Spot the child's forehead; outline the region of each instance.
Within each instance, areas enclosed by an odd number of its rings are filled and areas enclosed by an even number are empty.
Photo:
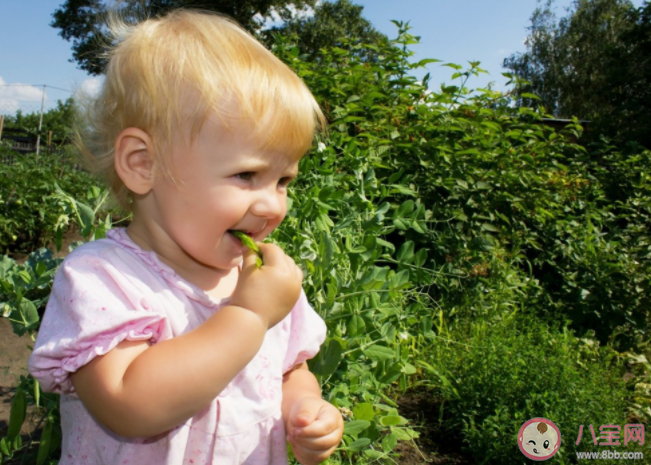
[[[260,129],[259,125],[264,123],[241,118],[233,118],[227,121],[211,113],[203,124],[197,138],[201,143],[230,149],[231,153],[252,166],[271,163],[290,164],[297,163],[302,157],[304,153],[294,153],[282,145],[277,143],[277,138],[268,137],[268,132]]]
[[[226,124],[214,116],[206,119],[198,134],[193,138],[187,128],[182,139],[180,133],[174,150],[176,163],[183,163],[189,153],[201,154],[209,164],[217,162],[225,169],[235,169],[245,171],[281,170],[296,175],[298,170],[298,163],[302,156],[269,143],[264,137],[264,131],[252,131],[250,125],[232,121]]]

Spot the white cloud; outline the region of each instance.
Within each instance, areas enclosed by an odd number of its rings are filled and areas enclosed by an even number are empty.
[[[17,83],[7,83],[0,75],[0,114],[13,114],[19,109],[30,112],[40,109],[40,105],[43,95],[43,88],[27,84]],[[46,93],[46,101],[47,99],[47,91]]]
[[[264,19],[261,15],[257,14],[254,18],[259,21],[263,24],[262,25],[261,29],[264,30],[283,25],[283,21],[280,16],[276,10],[272,8],[271,11],[270,17]],[[298,9],[294,6],[290,4],[289,8],[292,13],[293,17],[301,19],[308,18],[314,15],[314,11],[311,7],[307,7],[302,9]],[[322,1],[318,1],[316,5],[318,6]]]
[[[104,78],[94,77],[90,77],[92,78],[85,79],[78,87],[76,94],[79,92],[91,97],[97,97],[100,91],[104,81]]]
[[[500,48],[502,49],[498,49],[496,53],[496,56],[503,57],[510,56],[513,52],[510,50]]]

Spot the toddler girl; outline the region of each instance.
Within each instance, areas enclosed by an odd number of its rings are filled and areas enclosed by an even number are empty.
[[[28,368],[45,390],[61,394],[62,454],[60,465],[87,464],[179,465],[184,464],[287,464],[287,439],[301,464],[319,464],[333,452],[341,439],[344,423],[338,410],[321,398],[320,387],[305,362],[316,354],[325,336],[325,324],[310,306],[301,288],[302,272],[278,246],[260,243],[286,216],[287,184],[298,174],[298,163],[324,119],[311,93],[293,72],[238,26],[218,15],[180,10],[132,27],[115,21],[111,28],[119,42],[111,52],[102,90],[83,122],[82,150],[107,181],[119,201],[134,213],[128,228],[110,230],[107,238],[83,245],[70,254],[59,268]],[[258,269],[254,257],[232,233],[238,229],[257,241],[265,259]]]

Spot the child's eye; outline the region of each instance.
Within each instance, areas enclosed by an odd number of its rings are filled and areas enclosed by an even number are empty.
[[[237,177],[243,180],[250,180],[254,174],[253,172],[242,172],[244,173],[239,173],[235,175]]]

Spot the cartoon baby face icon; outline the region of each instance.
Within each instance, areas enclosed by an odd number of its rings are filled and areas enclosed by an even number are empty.
[[[520,429],[518,436],[518,444],[523,454],[530,459],[540,461],[546,460],[552,457],[558,450],[561,440],[560,432],[557,426],[552,422],[544,418],[535,418],[526,422]]]

